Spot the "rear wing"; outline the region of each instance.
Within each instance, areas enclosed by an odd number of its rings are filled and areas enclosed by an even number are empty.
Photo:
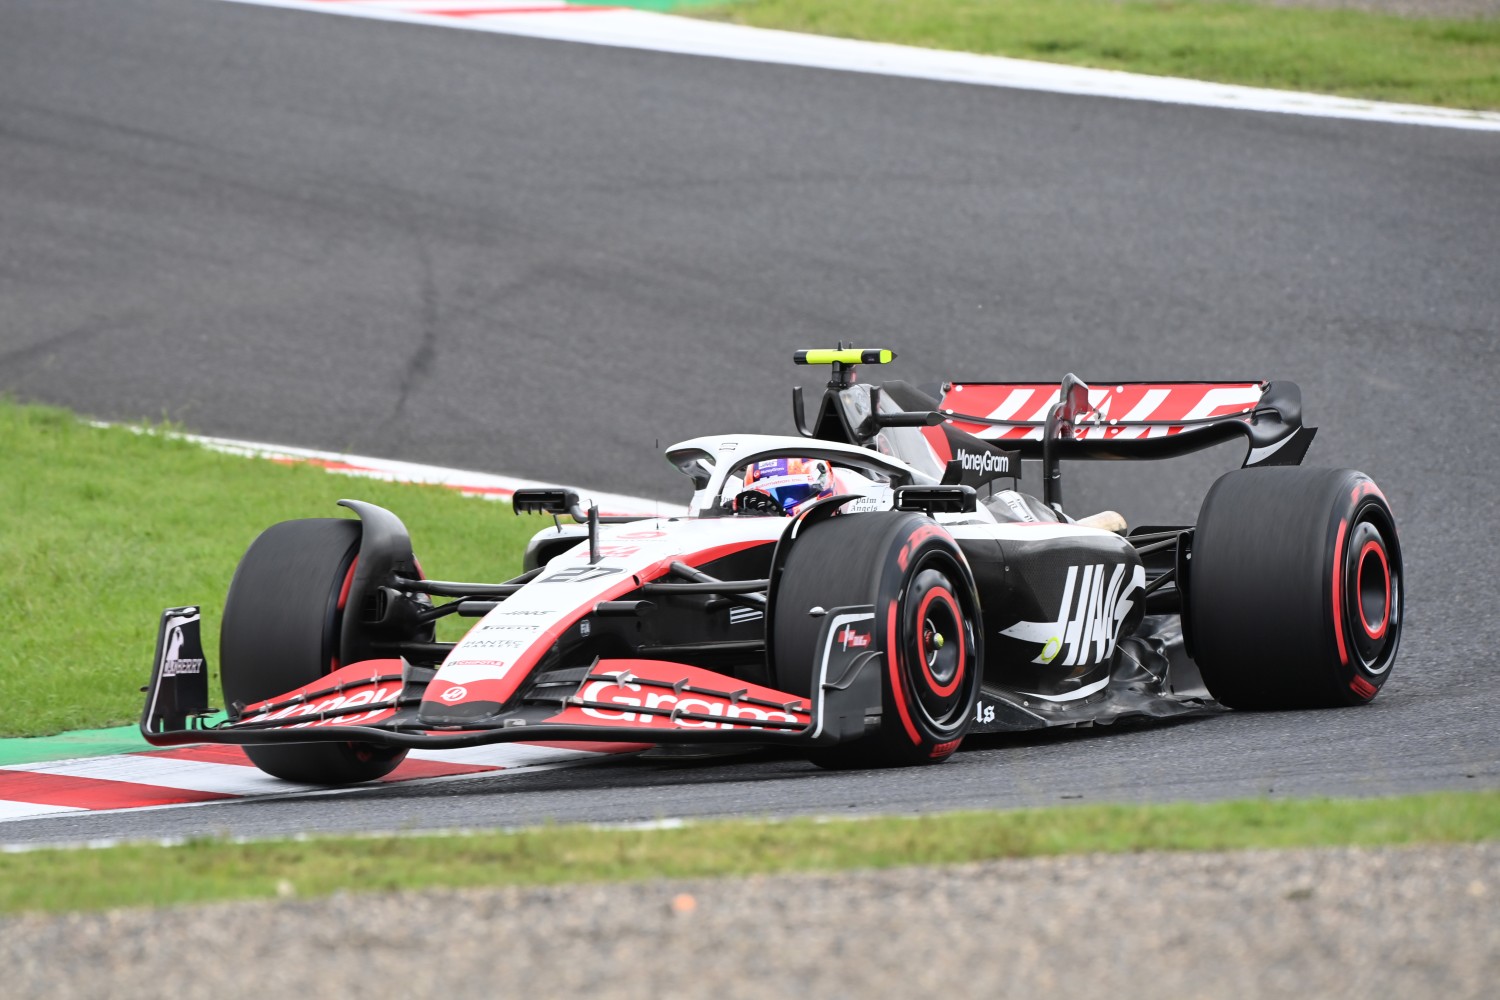
[[[1175,457],[1243,437],[1248,447],[1242,466],[1300,465],[1317,430],[1302,426],[1300,388],[1290,381],[1216,381],[1122,382],[1091,386],[1070,373],[1059,382],[959,382],[943,384],[935,410],[931,394],[897,381],[869,387],[857,384],[855,366],[887,363],[896,357],[891,351],[848,349],[798,351],[793,359],[799,364],[829,364],[833,369],[814,426],[806,424],[801,387],[793,389],[794,419],[801,435],[885,450],[900,443],[878,439],[884,428],[919,428],[936,458],[948,466],[941,481],[979,486],[999,475],[1019,476],[1019,458],[1042,461],[1045,502],[1060,509],[1059,463],[1065,459],[1150,459]]]
[[[1020,452],[1024,459],[1170,458],[1243,437],[1248,444],[1244,466],[1300,464],[1316,431],[1302,426],[1300,390],[1295,383],[1282,381],[1200,382],[1124,382],[1092,387],[1070,374],[1059,383],[953,383],[945,387],[940,409],[961,430]]]
[[[1063,459],[1169,458],[1244,437],[1248,445],[1243,467],[1300,464],[1317,430],[1302,426],[1300,390],[1295,383],[1283,381],[1201,382],[1119,382],[1093,388],[1070,373],[1059,383],[955,383],[945,386],[940,408],[958,429],[1043,462],[1044,502],[1061,510],[1060,463]]]

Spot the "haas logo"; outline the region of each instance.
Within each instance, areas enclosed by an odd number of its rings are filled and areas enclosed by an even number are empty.
[[[1135,606],[1135,594],[1144,587],[1144,568],[1139,565],[1132,567],[1128,578],[1126,565],[1095,564],[1082,567],[1069,566],[1058,618],[1050,622],[1021,621],[1001,631],[1002,635],[1042,644],[1042,651],[1031,662],[1050,665],[1061,656],[1062,665],[1067,666],[1102,662],[1113,654],[1119,627]]]
[[[871,638],[870,633],[856,631],[851,625],[847,625],[839,631],[835,638],[841,645],[841,649],[845,651],[851,648],[864,648],[869,646]]]

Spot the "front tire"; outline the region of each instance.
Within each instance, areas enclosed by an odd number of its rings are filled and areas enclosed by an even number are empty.
[[[1401,552],[1393,515],[1382,493],[1368,477],[1356,471],[1286,467],[1234,471],[1220,478],[1206,495],[1192,542],[1188,586],[1188,630],[1194,658],[1213,697],[1232,708],[1266,710],[1349,706],[1370,702],[1389,677],[1401,636],[1404,583]]]
[[[811,527],[791,545],[775,595],[772,644],[777,681],[787,692],[814,696],[821,617],[809,617],[809,609],[873,604],[875,615],[873,638],[882,675],[881,721],[878,730],[849,743],[814,752],[810,759],[826,768],[887,767],[939,763],[953,754],[970,728],[980,687],[982,658],[978,595],[965,559],[951,535],[928,518],[904,511],[836,516]]]
[[[359,521],[335,518],[285,521],[266,529],[250,546],[238,566],[226,599],[220,637],[221,682],[225,703],[232,711],[312,683],[341,665],[340,636],[349,585],[363,532]],[[312,784],[337,785],[376,780],[397,768],[407,751],[354,742],[244,746],[247,756],[261,770],[285,780]]]

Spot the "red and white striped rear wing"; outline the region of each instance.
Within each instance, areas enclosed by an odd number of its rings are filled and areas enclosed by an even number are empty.
[[[1124,382],[1088,385],[1070,374],[1059,383],[1018,383],[963,382],[947,385],[940,406],[958,429],[1034,459],[1166,458],[1243,437],[1249,446],[1244,466],[1299,464],[1316,431],[1302,426],[1300,389],[1289,381],[1189,382]]]

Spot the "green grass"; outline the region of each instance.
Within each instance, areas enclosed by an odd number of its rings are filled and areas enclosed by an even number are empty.
[[[276,521],[303,517],[352,516],[335,502],[343,496],[369,500],[395,511],[406,522],[427,572],[449,579],[499,580],[518,572],[524,541],[545,522],[514,516],[509,505],[468,499],[442,487],[393,484],[329,474],[321,470],[217,454],[192,443],[118,428],[97,429],[63,411],[0,401],[0,621],[5,622],[6,640],[0,647],[0,737],[37,735],[135,722],[140,710],[140,687],[148,678],[158,616],[165,606],[196,603],[204,607],[204,642],[211,664],[216,659],[218,615],[239,556],[260,531]]]
[[[836,822],[714,822],[660,830],[602,830],[579,826],[472,835],[319,839],[239,844],[204,839],[179,846],[129,845],[106,850],[50,850],[0,855],[0,912],[77,910],[125,906],[155,906],[229,899],[324,896],[336,892],[385,892],[434,887],[471,887],[876,868],[1087,852],[1395,845],[1474,842],[1500,836],[1500,792],[1348,800],[1265,801],[1137,806],[1109,805]]]
[[[748,0],[713,6],[679,2],[677,12],[764,27],[1230,83],[1469,109],[1500,109],[1500,18],[1473,20],[1412,19],[1350,10],[1320,10],[1201,0]]]
[[[353,892],[873,868],[1068,853],[1470,842],[1500,837],[1500,792],[1446,793],[1380,800],[1324,800],[1140,806],[1107,805],[846,822],[718,822],[666,830],[602,831],[580,826],[465,836],[392,836],[241,844],[205,839],[180,846],[128,845],[108,850],[48,850],[0,855],[0,912],[69,910]],[[516,571],[522,544],[539,522],[512,516],[509,506],[466,499],[447,490],[350,479],[314,469],[220,455],[163,435],[91,427],[66,412],[0,401],[0,442],[6,467],[0,485],[0,607],[10,640],[0,647],[0,731],[9,736],[134,721],[162,605],[203,603],[207,648],[216,648],[216,614],[241,551],[265,525],[291,517],[337,515],[336,498],[355,494],[401,513],[429,570],[448,577],[498,578]]]

